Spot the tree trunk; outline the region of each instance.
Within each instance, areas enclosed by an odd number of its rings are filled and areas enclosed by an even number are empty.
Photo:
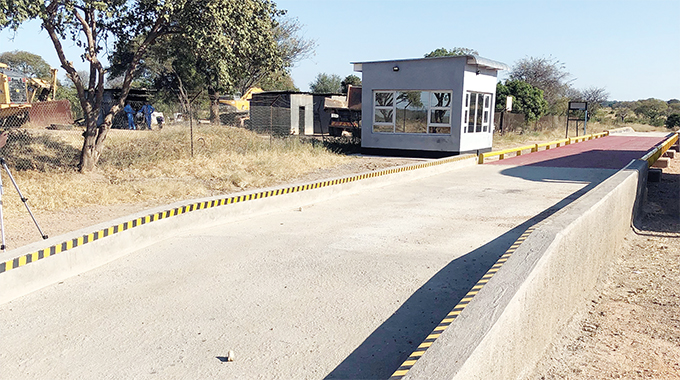
[[[81,153],[79,168],[81,172],[92,171],[96,166],[99,156],[96,147],[97,136],[96,119],[89,118],[87,121],[86,130],[84,134],[84,141]]]
[[[220,93],[211,88],[210,87],[208,92],[210,101],[210,120],[211,124],[220,124],[219,107],[219,101]]]

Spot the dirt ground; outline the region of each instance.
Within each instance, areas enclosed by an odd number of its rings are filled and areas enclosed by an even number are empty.
[[[549,350],[530,379],[552,380],[565,379],[680,379],[680,157],[671,161],[671,167],[664,169],[661,182],[648,184],[647,201],[643,208],[643,214],[626,238],[617,261],[613,263],[587,303],[579,311],[564,330],[562,336]]]

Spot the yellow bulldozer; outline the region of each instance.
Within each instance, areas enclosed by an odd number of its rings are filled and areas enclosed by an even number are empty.
[[[40,101],[53,100],[56,92],[56,69],[52,69],[52,83],[36,78],[30,78],[19,72],[9,69],[6,64],[0,62],[0,128],[11,127],[18,127],[23,125],[29,121],[29,110],[32,106],[33,102]]]

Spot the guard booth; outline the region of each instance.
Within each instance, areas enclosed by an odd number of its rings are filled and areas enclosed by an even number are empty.
[[[443,156],[467,153],[478,153],[491,151],[497,77],[498,71],[509,69],[502,63],[473,55],[354,63],[354,71],[362,72],[362,150],[371,153],[380,153],[427,156]]]

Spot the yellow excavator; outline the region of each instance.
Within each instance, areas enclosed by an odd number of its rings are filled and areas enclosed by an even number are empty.
[[[253,94],[264,91],[258,87],[250,87],[242,96],[238,95],[229,95],[219,98],[220,112],[220,117],[221,123],[231,125],[244,126],[245,121],[249,119],[250,100],[251,100]]]
[[[241,111],[248,111],[250,106],[250,101],[253,94],[263,92],[262,88],[256,87],[250,87],[242,96],[234,95],[230,95],[219,99],[219,103],[222,105],[232,106],[228,107],[228,111],[234,112]]]
[[[52,79],[51,83],[42,79],[25,77],[22,73],[12,70],[10,70],[6,64],[0,62],[0,128],[9,127],[18,127],[23,125],[29,121],[29,110],[32,106],[31,103],[38,101],[53,100],[56,92],[56,69],[52,69]]]

